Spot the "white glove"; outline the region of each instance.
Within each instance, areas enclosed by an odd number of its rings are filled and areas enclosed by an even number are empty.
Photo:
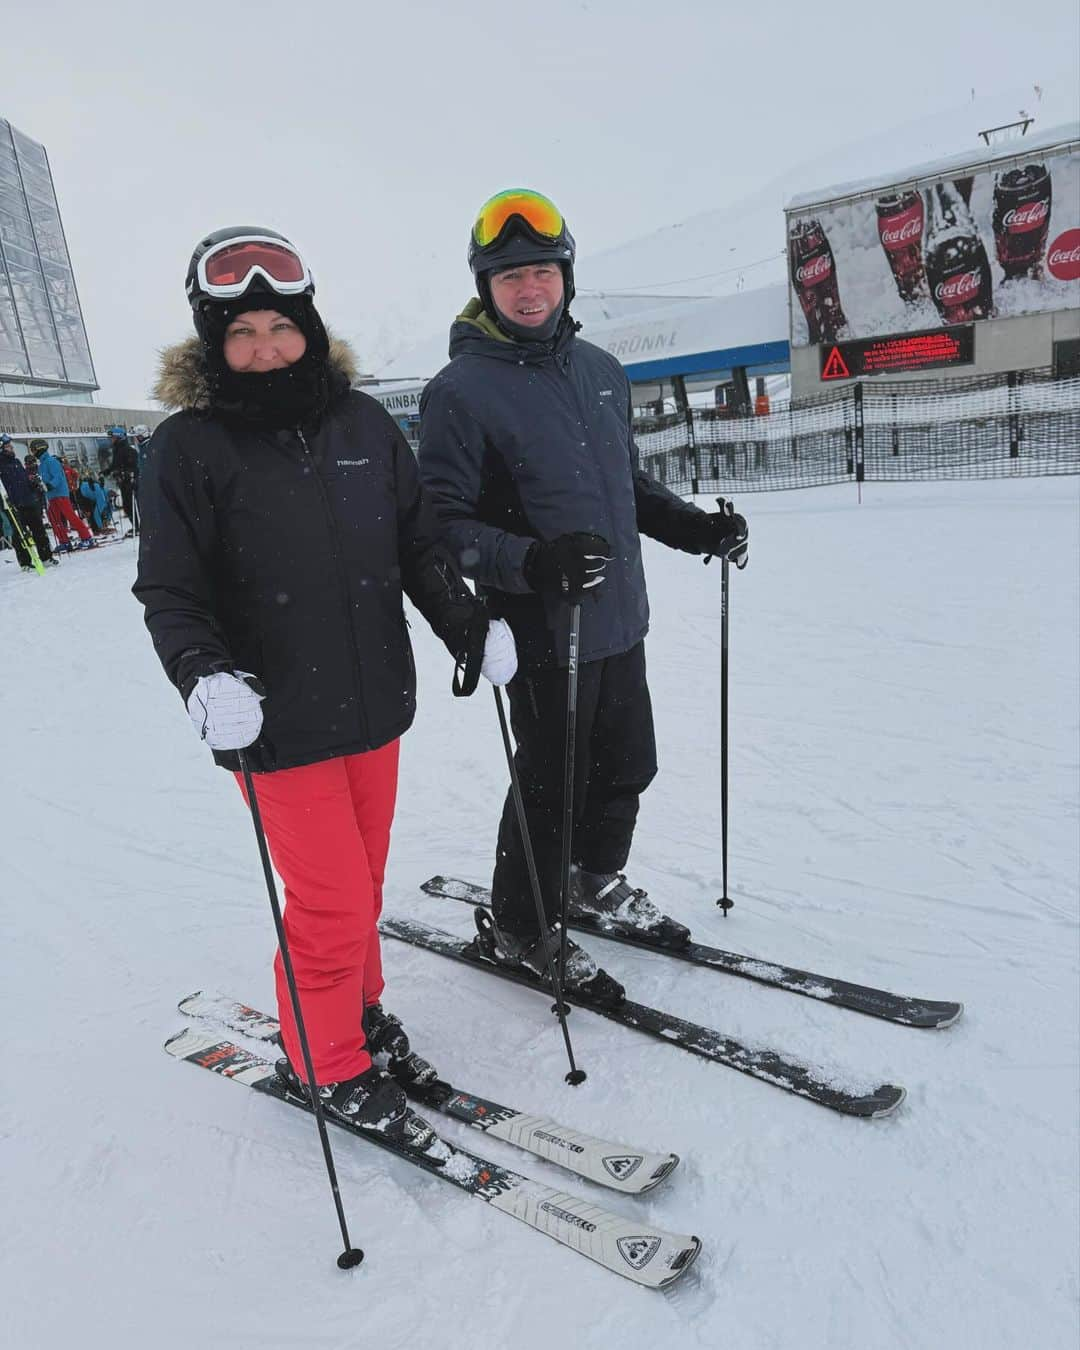
[[[517,654],[512,630],[504,620],[497,618],[490,621],[486,635],[484,653],[481,665],[481,674],[494,685],[500,686],[507,684],[517,672]]]
[[[263,720],[261,705],[262,697],[242,678],[247,672],[218,672],[200,677],[187,699],[187,709],[191,720],[200,737],[214,750],[223,751],[241,749],[250,745],[260,736]]]

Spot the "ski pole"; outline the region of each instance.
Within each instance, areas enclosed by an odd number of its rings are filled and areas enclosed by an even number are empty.
[[[540,886],[531,839],[500,688],[493,686],[496,705],[511,782],[511,788],[540,931],[544,933],[547,927]],[[566,1047],[570,1069],[564,1078],[568,1084],[577,1085],[586,1080],[586,1072],[576,1066],[571,1040],[566,1020],[569,1010],[563,999],[561,970],[557,971],[553,953],[545,946],[548,972],[556,998],[554,1009],[558,1016]]]
[[[734,903],[728,896],[728,742],[729,600],[729,575],[730,569],[728,559],[723,557],[721,569],[721,706],[720,716],[721,726],[721,814],[723,895],[715,902],[721,909],[725,920]]]
[[[237,752],[257,840],[293,1011],[304,1060],[304,1066],[334,1202],[345,1248],[336,1260],[340,1269],[350,1269],[360,1264],[364,1256],[363,1251],[351,1245],[321,1100],[319,1095],[290,954],[270,862],[263,825],[253,781],[244,750]]]
[[[20,541],[36,572],[40,575],[44,575],[44,568],[32,537],[28,540],[22,529],[22,524],[12,504],[2,483],[0,483],[0,508],[5,510]]]
[[[721,837],[723,894],[715,903],[721,908],[725,920],[734,903],[728,895],[728,706],[730,567],[728,557],[724,555],[721,560],[721,764]],[[717,501],[722,513],[729,516],[735,515],[733,502],[718,496]],[[704,560],[705,565],[711,560],[712,555],[707,555]],[[745,559],[738,564],[745,567]]]
[[[568,645],[568,673],[566,743],[565,747],[561,876],[560,919],[561,928],[559,973],[561,982],[565,979],[569,893],[570,888],[573,823],[575,754],[578,686],[578,656],[580,632],[581,604],[579,599],[570,606]]]

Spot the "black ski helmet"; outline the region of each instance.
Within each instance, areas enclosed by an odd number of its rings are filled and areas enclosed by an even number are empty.
[[[202,290],[198,278],[198,262],[212,248],[231,239],[261,237],[280,241],[295,251],[295,246],[284,236],[271,228],[251,226],[235,226],[222,228],[211,232],[198,242],[191,256],[185,281],[185,289],[193,311],[198,312],[205,304],[217,302]],[[273,290],[261,276],[255,275],[245,293],[259,291],[274,294]],[[303,293],[312,297],[315,289],[313,280]]]
[[[467,260],[475,279],[478,293],[488,313],[493,312],[489,282],[490,272],[520,265],[551,261],[559,263],[564,277],[564,308],[568,308],[575,294],[574,265],[576,254],[576,242],[563,219],[558,236],[552,237],[537,232],[521,214],[510,215],[496,237],[484,246],[477,242],[475,224],[470,232]],[[482,206],[478,215],[478,223],[487,208],[496,198],[492,198]],[[495,197],[505,197],[509,193],[501,192]]]
[[[245,308],[276,308],[294,320],[318,353],[325,355],[330,345],[323,322],[314,307],[313,298],[315,287],[310,268],[304,263],[309,280],[303,291],[281,296],[262,276],[256,273],[242,294],[225,299],[206,294],[199,282],[198,263],[209,250],[224,242],[254,237],[280,241],[300,257],[299,250],[284,236],[271,228],[254,226],[232,226],[212,231],[199,241],[191,256],[185,281],[185,288],[192,310],[195,329],[207,350],[219,348],[227,321]]]

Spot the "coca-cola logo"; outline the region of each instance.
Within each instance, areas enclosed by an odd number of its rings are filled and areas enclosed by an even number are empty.
[[[973,298],[979,291],[981,279],[980,270],[975,269],[969,272],[959,273],[945,279],[936,286],[934,293],[937,299],[944,305],[950,306],[965,303]]]
[[[1004,227],[1013,233],[1017,233],[1029,231],[1039,227],[1047,219],[1049,211],[1049,203],[1044,200],[1038,200],[1009,210],[1004,213],[1002,220]]]
[[[813,286],[818,284],[830,275],[832,268],[832,262],[829,254],[824,252],[800,265],[796,271],[796,281],[804,286]]]
[[[880,238],[883,245],[891,251],[901,248],[908,244],[921,238],[922,228],[922,213],[918,212],[906,219],[900,218],[888,224],[883,224],[880,231]]]
[[[1080,229],[1074,228],[1063,232],[1051,243],[1047,257],[1047,266],[1052,276],[1061,281],[1072,281],[1080,278]]]

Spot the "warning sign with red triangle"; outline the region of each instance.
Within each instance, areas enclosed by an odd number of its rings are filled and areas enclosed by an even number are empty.
[[[843,378],[850,378],[850,372],[838,345],[834,345],[823,366],[821,374],[821,380],[831,380]]]

